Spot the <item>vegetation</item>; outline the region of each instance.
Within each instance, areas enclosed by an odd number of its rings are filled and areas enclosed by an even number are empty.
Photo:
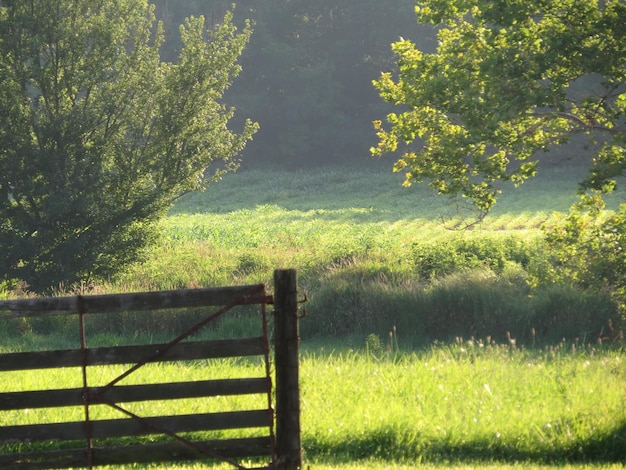
[[[306,463],[314,468],[409,468],[419,463],[428,468],[466,468],[470,464],[475,468],[547,468],[548,464],[569,466],[559,468],[615,468],[623,462],[626,414],[623,385],[626,374],[624,358],[620,352],[579,342],[566,343],[530,350],[486,340],[460,340],[450,345],[438,344],[416,351],[409,351],[403,348],[402,330],[386,338],[363,337],[350,348],[328,341],[303,343],[301,366],[303,443]],[[234,359],[184,366],[150,366],[137,377],[129,377],[133,382],[142,383],[153,375],[182,380],[209,374],[213,377],[249,376],[257,367]],[[200,403],[177,401],[167,405],[167,413],[263,406],[263,401],[253,397],[219,398]],[[0,385],[3,391],[40,386],[41,373],[11,373]],[[66,369],[54,374],[48,385],[63,387],[81,382],[79,371]],[[30,409],[30,413],[11,414],[12,423],[25,423],[42,411]],[[110,368],[100,368],[90,374],[92,379],[105,381],[116,373]],[[165,404],[157,402],[141,410],[142,415],[160,414]],[[94,418],[105,419],[112,413],[106,407],[93,411]],[[74,413],[79,420],[83,409],[63,410],[63,421]],[[48,415],[50,422],[60,419]],[[192,465],[175,468],[200,468]]]
[[[105,10],[121,5],[142,7],[147,15],[126,15],[109,30],[105,14],[91,19],[97,27],[76,28],[75,38],[99,46],[99,31],[112,36],[101,43],[112,67],[84,58],[58,76],[58,89],[39,85],[31,75],[22,108],[9,106],[18,91],[16,69],[6,66],[14,37],[1,41],[0,100],[6,122],[0,127],[0,248],[10,255],[1,271],[0,298],[30,296],[52,271],[65,275],[79,262],[90,268],[62,281],[83,280],[79,286],[60,286],[58,294],[111,292],[271,282],[271,271],[278,266],[298,269],[302,305],[302,421],[306,463],[316,468],[621,468],[626,434],[623,383],[626,376],[621,332],[624,317],[624,192],[605,195],[606,207],[589,198],[590,215],[565,214],[577,199],[574,182],[602,191],[617,189],[609,180],[624,173],[623,88],[605,89],[578,101],[569,101],[569,73],[581,71],[575,85],[605,86],[584,76],[593,63],[602,68],[614,85],[623,84],[623,2],[605,2],[600,10],[595,5],[566,2],[571,9],[557,9],[542,19],[523,0],[499,19],[487,8],[472,10],[473,21],[448,16],[451,28],[441,27],[441,50],[419,55],[409,41],[400,40],[394,50],[452,73],[467,65],[467,70],[494,71],[473,61],[486,57],[511,67],[500,74],[506,79],[474,81],[469,93],[441,96],[442,87],[409,90],[433,93],[431,104],[459,105],[458,109],[437,109],[435,122],[450,131],[436,143],[451,151],[448,171],[457,181],[440,180],[436,189],[482,198],[479,210],[490,209],[490,217],[477,219],[466,198],[441,198],[419,185],[402,188],[402,176],[385,171],[391,163],[290,172],[253,169],[208,185],[204,192],[190,192],[178,200],[167,217],[156,222],[176,196],[200,186],[232,167],[233,158],[256,128],[248,122],[238,135],[225,127],[233,113],[220,104],[223,94],[268,129],[254,141],[259,164],[337,161],[361,156],[369,145],[361,130],[386,104],[375,102],[369,79],[392,66],[383,49],[399,34],[432,45],[432,27],[406,28],[411,16],[391,0],[318,2],[271,0],[228,14],[230,2],[156,1],[156,14],[168,29],[187,15],[207,13],[209,42],[201,20],[188,20],[179,39],[154,27],[152,12],[145,3],[120,1],[102,6]],[[161,340],[204,312],[193,311],[177,316],[166,310],[142,316],[95,317],[87,326],[89,345]],[[76,325],[64,317],[5,319],[0,323],[0,351],[61,348],[76,344]],[[545,168],[515,192],[508,190],[535,172],[532,152],[581,130],[599,153],[590,176],[587,167],[553,165],[542,157]],[[31,233],[6,215],[41,199],[60,218],[48,228],[68,235],[28,264],[46,233],[39,227],[36,237],[1,238],[16,229]],[[212,361],[143,371],[149,376],[193,377],[199,373],[228,377],[251,373],[246,360]],[[111,150],[102,142],[103,129],[82,132],[105,99],[129,111]],[[71,80],[89,65],[109,73],[126,64],[134,89],[144,94],[127,102],[123,80],[106,82],[102,91],[87,77],[82,89]],[[87,247],[97,245],[87,229],[100,226],[123,230],[103,241],[112,253],[84,251],[79,261],[66,256],[72,235]],[[202,156],[227,160],[213,172],[181,150],[167,167],[158,157],[163,146],[225,152]],[[39,139],[54,151],[28,180],[22,157],[45,155],[24,139],[19,148],[8,147],[16,132]],[[129,194],[123,215],[143,210],[124,222],[93,218],[115,203],[116,188],[139,188],[137,205]],[[584,42],[565,37],[571,60],[559,63],[558,37],[536,43],[537,35],[563,22],[562,31],[589,38]],[[179,127],[170,135],[164,130],[142,153],[138,145],[148,122],[166,114],[172,118],[161,122]],[[0,378],[0,391],[39,387],[42,374],[12,373]],[[249,331],[251,315],[245,310],[219,324],[226,336]],[[208,81],[219,58],[217,87],[193,87],[186,81],[192,63]],[[45,374],[49,388],[81,381],[74,369]],[[228,401],[168,404],[167,412],[184,412],[199,405],[216,410]],[[249,73],[227,96],[239,53]],[[48,61],[26,61],[44,79],[55,70]],[[606,48],[621,65],[589,56],[589,49]],[[479,128],[477,117],[494,116],[473,142],[466,130]],[[68,165],[61,179],[46,178],[47,165]],[[35,412],[1,415],[0,420],[25,423]],[[392,149],[394,131],[379,129],[383,150]],[[28,285],[10,282],[33,270],[41,280]],[[59,98],[58,119],[48,121],[46,103]],[[474,26],[484,26],[485,42],[468,40]],[[255,40],[241,15],[257,20]],[[393,97],[391,75],[377,82]],[[67,22],[57,21],[49,32],[70,31]],[[50,192],[19,199],[26,188]],[[173,167],[191,179],[169,180]],[[437,11],[419,10],[422,19],[437,19]],[[28,112],[39,120],[41,128],[29,128]],[[496,93],[496,100],[479,100],[481,91]],[[108,43],[126,53],[108,57]],[[148,194],[162,175],[159,197]],[[7,23],[9,7],[0,7],[0,22]],[[129,32],[140,49],[125,48]],[[163,402],[145,411],[154,414],[163,412]],[[554,82],[535,81],[539,70]],[[554,53],[555,62],[534,53]],[[138,169],[119,179],[119,171]],[[519,55],[519,40],[529,53]],[[56,47],[43,48],[54,58]],[[114,372],[101,367],[102,378]]]
[[[306,315],[302,320],[302,424],[306,464],[316,468],[410,468],[419,462],[426,468],[553,468],[619,468],[623,459],[625,409],[623,387],[626,372],[620,339],[609,337],[605,319],[619,320],[614,303],[591,284],[581,291],[564,278],[540,277],[546,259],[542,228],[555,222],[553,210],[564,214],[577,195],[567,188],[586,170],[551,168],[515,192],[506,192],[489,218],[467,231],[452,230],[463,223],[463,209],[421,187],[401,188],[399,174],[385,173],[376,165],[370,168],[329,169],[294,173],[256,170],[229,175],[203,192],[185,195],[162,223],[161,242],[151,249],[147,262],[135,265],[113,283],[83,286],[83,292],[106,292],[270,281],[274,267],[297,267],[301,292],[307,292]],[[108,323],[94,317],[86,327],[90,346],[167,339],[160,336],[179,331],[187,319],[163,312],[153,317],[134,318],[129,315]],[[3,321],[0,336],[3,351],[74,347],[77,341],[76,324],[58,317],[39,321]],[[159,373],[181,379],[196,374],[229,377],[250,373],[246,361],[219,361],[212,364],[144,371],[146,377]],[[42,374],[11,373],[0,385],[1,389],[36,388]],[[243,313],[221,324],[220,334],[246,334],[253,325]],[[50,388],[81,380],[74,370],[56,371]],[[184,412],[183,404],[171,404],[167,412]],[[611,208],[617,207],[621,193],[608,200]],[[161,413],[162,402],[147,412]],[[111,375],[115,371],[106,369],[93,374]],[[197,464],[176,467],[183,469],[200,468]]]
[[[180,30],[182,45],[176,64],[160,61],[159,50],[163,41],[163,27],[155,21],[154,9],[144,0],[31,2],[2,2],[0,9],[0,246],[0,281],[26,283],[30,289],[39,292],[80,281],[106,278],[137,258],[142,249],[154,241],[154,223],[182,193],[203,187],[237,165],[235,158],[257,127],[248,121],[239,135],[226,127],[234,112],[219,102],[240,68],[236,63],[252,32],[248,26],[238,33],[229,14],[209,32],[205,29],[203,17],[187,19]],[[213,162],[219,163],[211,172],[206,169]]]
[[[255,282],[266,282],[273,267],[297,267],[301,289],[308,292],[310,317],[301,324],[304,337],[377,333],[383,335],[393,324],[404,332],[405,339],[418,342],[462,336],[491,337],[503,342],[508,332],[520,340],[531,340],[533,328],[540,341],[560,341],[562,337],[597,337],[610,319],[619,320],[615,303],[602,291],[590,286],[582,289],[567,276],[556,277],[542,231],[556,220],[550,210],[565,211],[576,198],[575,191],[564,189],[584,171],[553,168],[515,193],[504,194],[498,211],[471,230],[452,230],[463,225],[464,210],[452,201],[440,200],[423,187],[401,188],[399,175],[381,175],[375,167],[311,171],[296,173],[256,171],[241,173],[224,184],[183,198],[164,224],[165,242],[149,262],[128,273],[122,283],[145,279],[160,288]],[[615,194],[611,204],[615,208],[622,194]]]
[[[590,349],[572,354],[568,344],[540,351],[520,351],[511,346],[498,346],[481,341],[461,341],[455,346],[440,345],[415,354],[404,355],[396,348],[397,340],[392,336],[381,341],[386,348],[379,353],[323,355],[323,369],[311,375],[304,375],[304,411],[303,427],[312,433],[304,439],[308,455],[337,462],[372,458],[403,462],[459,462],[476,460],[533,461],[540,464],[555,461],[593,461],[596,450],[605,457],[596,460],[607,462],[620,460],[619,440],[623,437],[624,408],[621,403],[624,394],[619,389],[620,375],[624,373],[621,354],[609,354],[601,359]],[[309,406],[314,410],[328,410],[328,414],[317,412],[307,417]],[[609,412],[604,419],[596,413],[600,408]],[[305,356],[303,363],[304,372],[308,369],[310,359]],[[613,451],[603,446],[612,440]],[[615,395],[609,392],[615,383]],[[610,369],[616,374],[607,378]]]
[[[626,204],[620,208],[617,215],[606,220],[587,220],[576,211],[587,208],[593,217],[604,207],[601,196],[614,190],[626,170],[626,46],[626,5],[621,1],[596,2],[558,1],[536,2],[525,0],[507,6],[489,1],[470,3],[456,0],[438,1],[424,0],[416,8],[418,21],[439,26],[437,51],[432,54],[419,49],[409,40],[401,40],[392,45],[398,61],[397,78],[387,71],[374,83],[383,98],[402,110],[387,115],[390,130],[384,129],[381,121],[375,121],[380,143],[371,149],[375,155],[399,151],[403,153],[395,164],[395,170],[406,172],[405,184],[426,181],[441,194],[461,194],[471,200],[484,216],[493,206],[502,190],[501,182],[522,183],[536,174],[539,163],[549,160],[540,153],[569,142],[576,136],[578,144],[586,148],[590,171],[580,183],[580,193],[586,195],[565,223],[552,233],[549,239],[559,261],[556,269],[583,285],[592,283],[605,289],[626,310],[626,287],[624,239]]]
[[[399,68],[397,79],[385,72],[375,83],[383,99],[401,108],[401,112],[387,115],[392,129],[386,132],[378,121],[379,145],[371,150],[376,154],[396,151],[401,144],[403,154],[394,167],[399,171],[406,171],[407,183],[427,180],[441,194],[464,194],[481,210],[489,210],[500,192],[498,182],[509,181],[520,184],[536,173],[539,158],[536,153],[567,142],[575,135],[588,135],[589,157],[593,156],[593,166],[583,185],[585,189],[607,192],[616,188],[614,179],[626,171],[626,129],[624,122],[626,111],[626,28],[626,5],[620,1],[597,2],[557,1],[534,2],[530,0],[517,1],[512,7],[488,1],[470,3],[456,0],[438,1],[419,1],[416,10],[418,21],[439,26],[437,52],[425,53],[408,40],[400,40],[393,45]]]
[[[551,168],[515,192],[505,193],[491,216],[470,230],[453,230],[463,224],[464,210],[453,201],[442,199],[422,187],[401,188],[401,175],[383,172],[379,163],[372,166],[297,172],[251,170],[228,176],[203,191],[182,198],[161,225],[161,241],[147,253],[147,261],[135,265],[108,283],[83,284],[83,292],[129,291],[270,282],[275,267],[296,267],[302,293],[307,293],[307,319],[300,325],[303,338],[376,334],[382,337],[395,325],[403,334],[405,346],[418,346],[436,339],[452,340],[457,336],[491,337],[498,342],[507,341],[507,332],[519,342],[558,343],[563,337],[588,341],[606,335],[609,318],[619,332],[618,304],[596,285],[579,283],[559,267],[557,255],[545,241],[543,229],[557,221],[552,209],[564,214],[577,196],[570,185],[586,170]],[[148,332],[153,324],[167,325],[166,317],[157,321],[127,326],[127,331]],[[33,323],[28,331],[37,336],[48,328]],[[609,201],[612,208],[617,207],[622,193],[615,193]]]
[[[361,162],[376,138],[369,130],[372,121],[390,108],[381,102],[370,82],[383,71],[394,67],[390,46],[400,35],[423,43],[435,43],[432,27],[418,26],[412,13],[414,0],[319,0],[312,2],[305,0],[264,0],[260,2],[236,2],[234,17],[236,24],[243,24],[244,18],[254,21],[254,33],[241,58],[242,72],[225,97],[243,115],[252,117],[261,124],[259,131],[243,151],[242,164],[246,168],[277,165],[301,168],[348,161]],[[195,0],[153,0],[157,15],[171,30],[188,15],[204,15],[209,19],[222,19],[224,11],[231,8],[232,0],[199,1]],[[174,61],[179,43],[175,37],[168,37],[163,52]]]

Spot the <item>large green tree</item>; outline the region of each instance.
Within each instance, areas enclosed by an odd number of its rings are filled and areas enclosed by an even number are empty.
[[[626,3],[618,0],[518,0],[510,1],[422,0],[416,8],[418,22],[435,24],[438,30],[438,47],[435,53],[424,53],[408,40],[400,40],[391,46],[397,57],[397,74],[385,73],[374,83],[383,99],[400,107],[401,111],[387,115],[388,127],[377,121],[379,145],[371,150],[376,155],[401,150],[394,169],[406,172],[406,183],[427,181],[442,194],[464,194],[482,211],[488,211],[496,201],[502,182],[509,181],[518,184],[535,174],[543,151],[568,142],[575,135],[587,135],[595,152],[590,158],[591,170],[582,188],[604,192],[615,188],[615,177],[623,175],[626,167]]]
[[[188,18],[180,29],[182,48],[175,64],[163,62],[159,55],[164,33],[147,0],[21,0],[0,2],[0,253],[0,281],[23,280],[34,290],[43,291],[51,287],[113,275],[127,263],[136,260],[142,249],[154,238],[154,223],[178,197],[185,192],[201,188],[224,172],[237,167],[237,156],[257,128],[248,120],[239,134],[227,128],[234,111],[221,103],[221,97],[241,68],[236,63],[251,34],[249,26],[237,31],[228,13],[222,23],[207,29],[202,18]]]
[[[617,188],[616,183],[626,173],[626,3],[622,0],[512,0],[420,0],[416,9],[418,20],[436,26],[439,44],[435,53],[424,53],[408,40],[397,41],[392,47],[397,57],[397,74],[385,73],[374,83],[382,98],[401,109],[387,116],[387,125],[375,120],[379,142],[371,153],[401,152],[394,169],[406,172],[406,183],[427,181],[440,193],[468,197],[484,216],[495,203],[503,182],[521,183],[534,175],[545,156],[543,152],[567,143],[575,136],[586,139],[583,145],[589,149],[589,173],[579,186],[584,201],[576,206],[568,218],[548,232],[546,240],[550,249],[551,271],[542,274],[544,280],[573,282],[580,286],[607,289],[626,319],[626,204],[607,218],[595,218],[604,206],[602,195]],[[577,209],[589,209],[584,216]]]

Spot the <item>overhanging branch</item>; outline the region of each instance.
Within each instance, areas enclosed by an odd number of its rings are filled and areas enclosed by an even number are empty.
[[[591,120],[587,121],[572,113],[557,111],[542,112],[534,111],[527,114],[528,116],[544,118],[557,117],[563,118],[576,124],[580,128],[585,131],[591,131],[596,130],[608,133],[612,135],[620,134],[626,132],[626,130],[619,127],[610,128],[596,123]]]

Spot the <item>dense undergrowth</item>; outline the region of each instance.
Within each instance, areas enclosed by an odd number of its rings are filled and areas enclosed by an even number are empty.
[[[259,170],[230,175],[204,192],[185,195],[162,223],[161,242],[146,254],[145,260],[111,282],[83,286],[79,291],[96,293],[239,284],[266,283],[271,290],[273,268],[296,268],[308,318],[300,325],[303,338],[372,333],[383,334],[396,325],[416,344],[436,339],[447,340],[457,336],[492,337],[502,342],[512,336],[521,342],[558,342],[563,338],[616,339],[617,332],[608,330],[609,319],[619,329],[618,307],[606,292],[593,286],[584,288],[559,276],[558,268],[546,242],[544,228],[556,223],[555,214],[564,214],[576,199],[576,181],[581,180],[581,169],[546,169],[541,176],[518,189],[506,188],[494,213],[473,226],[475,214],[461,201],[438,197],[425,187],[401,188],[401,176],[377,167],[337,168],[294,172]],[[175,329],[177,319],[161,315],[158,319],[125,325],[133,333],[149,332],[157,323],[161,329]],[[623,196],[616,193],[608,208],[615,209]],[[18,290],[4,293],[4,297],[24,295]],[[19,327],[37,331],[36,323]]]

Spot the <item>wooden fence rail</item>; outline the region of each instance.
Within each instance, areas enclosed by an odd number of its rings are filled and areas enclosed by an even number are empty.
[[[268,457],[268,468],[291,470],[301,468],[298,371],[297,294],[295,270],[278,270],[274,273],[275,297],[266,294],[264,285],[242,286],[126,294],[27,299],[0,301],[0,314],[6,318],[54,315],[77,315],[79,320],[80,347],[66,350],[17,352],[0,354],[0,372],[7,375],[13,371],[55,369],[75,366],[82,369],[83,386],[63,389],[19,390],[0,393],[0,469],[64,468],[202,459],[214,459],[230,462],[234,467],[245,468],[234,459],[249,457]],[[120,312],[207,307],[222,307],[203,319],[168,343],[89,348],[86,344],[84,316]],[[265,367],[262,376],[223,379],[196,378],[192,381],[166,382],[135,385],[118,385],[120,381],[148,363],[249,356],[263,356]],[[255,409],[142,417],[126,408],[127,403],[251,394],[266,395],[267,406]],[[262,317],[261,335],[257,337],[203,341],[186,341],[190,336],[239,305],[260,305]],[[52,423],[16,424],[2,418],[2,412],[61,407],[84,407],[84,419]],[[87,370],[95,365],[135,364],[105,385],[93,386],[89,384]],[[276,405],[272,403],[272,381],[269,363],[269,347],[265,305],[274,303],[274,348]],[[264,430],[263,435],[243,438],[206,439],[207,432],[249,428]],[[90,407],[106,404],[125,416],[124,418],[90,420]],[[159,434],[168,436],[162,443],[146,443],[138,439],[142,436]]]

